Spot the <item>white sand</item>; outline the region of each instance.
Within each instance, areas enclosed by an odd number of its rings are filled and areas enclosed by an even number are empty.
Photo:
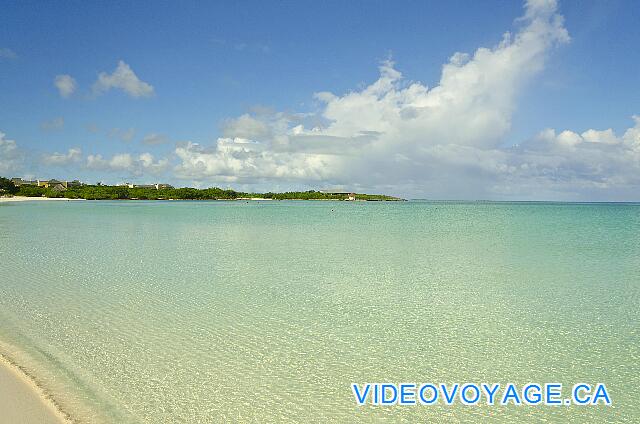
[[[58,198],[36,197],[16,196],[11,197],[0,197],[0,202],[10,202],[33,201],[68,201],[85,200],[83,199],[74,199]]]
[[[58,411],[53,403],[45,397],[40,388],[21,371],[5,359],[0,356],[0,424],[65,424],[69,422],[62,413]]]

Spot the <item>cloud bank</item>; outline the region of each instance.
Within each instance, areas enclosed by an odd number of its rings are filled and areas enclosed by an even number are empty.
[[[427,193],[433,196],[484,196],[501,189],[500,185],[512,180],[509,171],[513,153],[500,147],[510,129],[516,96],[531,78],[542,70],[548,53],[556,46],[570,41],[554,1],[531,1],[526,4],[524,16],[518,19],[519,30],[515,34],[506,33],[499,44],[491,48],[479,48],[472,54],[456,52],[443,67],[439,83],[431,88],[421,83],[406,81],[391,61],[380,65],[380,78],[361,90],[339,95],[327,92],[316,93],[315,98],[322,106],[315,114],[247,114],[226,122],[222,136],[212,147],[189,142],[177,147],[175,153],[180,161],[175,170],[178,176],[189,179],[254,183],[272,180],[297,182],[310,185],[329,184],[376,188],[393,187],[404,193]]]

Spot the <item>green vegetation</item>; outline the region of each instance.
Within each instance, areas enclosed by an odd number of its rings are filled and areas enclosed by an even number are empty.
[[[53,189],[28,185],[21,185],[13,194],[20,196],[98,200],[188,200],[231,200],[255,198],[260,198],[278,200],[347,200],[350,195],[342,193],[326,193],[315,191],[275,193],[248,193],[214,187],[205,189],[187,188],[158,189],[152,188],[130,188],[123,186],[86,185],[69,188],[63,191],[57,191]],[[366,194],[355,194],[356,200],[381,201],[392,201],[403,200],[390,196]],[[12,181],[6,180],[12,185]]]
[[[338,193],[326,193],[310,190],[312,191],[298,192],[270,193],[272,192],[261,194],[252,194],[248,196],[241,196],[244,197],[259,197],[277,200],[347,200],[349,196],[348,194]],[[372,194],[355,194],[356,200],[381,201],[392,201],[403,200],[391,196]]]
[[[18,187],[10,180],[6,178],[0,177],[0,195],[5,195],[7,194],[12,195],[17,193],[18,191]]]
[[[68,188],[66,191],[55,193],[53,197],[64,197],[72,199],[102,200],[107,199],[114,200],[118,199],[141,200],[159,200],[168,199],[201,200],[216,200],[218,199],[231,200],[241,197],[242,193],[239,193],[232,190],[225,190],[218,188],[197,189],[193,188],[180,188],[166,189],[144,188],[129,188],[125,186],[101,186],[87,185],[85,186]],[[48,196],[47,192],[44,196]]]

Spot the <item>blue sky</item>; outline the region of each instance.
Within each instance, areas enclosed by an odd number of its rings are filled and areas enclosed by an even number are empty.
[[[249,189],[349,187],[422,197],[599,200],[639,200],[638,167],[633,115],[640,115],[640,25],[640,3],[629,1],[591,2],[534,0],[527,2],[384,2],[380,1],[322,2],[4,2],[0,22],[0,125],[5,150],[0,150],[0,170],[3,174],[108,181],[168,181],[177,185],[220,186]],[[496,82],[471,91],[478,98],[466,99],[459,114],[435,109],[409,118],[424,125],[402,123],[391,117],[434,102],[434,98],[408,99],[404,89],[416,81],[428,91],[441,85],[443,67],[457,51],[471,55],[458,65],[478,69],[473,78],[492,77],[493,67],[512,59],[504,88]],[[518,54],[516,38],[544,21],[553,25],[557,17],[563,21],[553,34],[537,32],[540,53],[526,58],[526,46]],[[385,68],[403,75],[391,77],[391,88],[369,95],[366,90],[384,77]],[[355,120],[350,100],[364,111],[382,108],[375,121]],[[494,51],[493,63],[476,67],[474,56],[480,47]],[[506,52],[499,58],[501,39],[510,30],[515,53]],[[63,93],[54,82],[57,76],[72,78],[74,89]],[[447,126],[455,130],[469,124],[469,132],[448,137]],[[562,142],[565,129],[577,136],[580,141]],[[328,101],[313,94],[328,91],[338,97]],[[486,116],[484,124],[470,123],[477,116]],[[402,100],[391,100],[390,94],[404,93]],[[593,158],[610,155],[605,164]],[[113,73],[122,61],[122,75]],[[348,98],[350,93],[361,93],[359,99]],[[516,153],[510,145],[526,146]],[[607,149],[602,155],[592,153],[598,148]],[[383,97],[394,104],[382,107]],[[602,131],[585,137],[586,130]],[[461,88],[454,95],[466,96]]]

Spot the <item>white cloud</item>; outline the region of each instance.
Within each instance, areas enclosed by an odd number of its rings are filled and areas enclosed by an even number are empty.
[[[64,127],[64,118],[62,117],[57,117],[50,120],[42,122],[40,126],[42,130],[47,131],[55,131],[62,130]]]
[[[65,153],[60,153],[56,152],[52,154],[46,154],[42,156],[42,162],[47,165],[54,165],[59,166],[68,165],[74,163],[78,163],[82,158],[82,153],[80,148],[76,147],[77,148],[71,148]]]
[[[158,174],[163,172],[167,170],[169,166],[169,160],[165,158],[156,161],[153,155],[149,153],[143,153],[138,156],[138,161],[143,170],[149,172],[153,174]]]
[[[104,159],[100,154],[87,156],[87,167],[89,168],[107,170],[128,170],[133,167],[134,161],[132,157],[129,153],[115,154],[111,159]]]
[[[259,139],[269,137],[271,133],[269,126],[265,123],[247,114],[244,114],[237,118],[233,119],[229,119],[224,122],[223,129],[223,133],[224,137],[235,137],[255,139]]]
[[[232,182],[252,182],[262,179],[275,179],[317,181],[331,177],[328,167],[330,158],[322,154],[314,155],[295,153],[276,153],[266,147],[262,143],[240,138],[220,138],[212,149],[207,149],[196,143],[189,142],[177,147],[175,153],[181,162],[175,169],[176,175],[182,178],[188,178],[198,180],[214,177],[217,181]]]
[[[529,191],[544,190],[551,196],[557,198],[581,199],[622,200],[637,197],[640,193],[640,118],[634,117],[635,125],[627,129],[622,136],[617,136],[611,129],[602,131],[590,129],[580,134],[567,130],[557,133],[553,130],[545,130],[532,139],[509,151],[503,161],[511,167],[509,173],[497,175],[494,179],[502,185],[497,189],[523,196]]]
[[[500,147],[510,128],[517,95],[532,76],[543,69],[546,57],[553,47],[570,40],[554,1],[527,2],[524,18],[519,19],[520,30],[514,34],[506,33],[501,42],[492,48],[479,48],[472,54],[456,52],[443,67],[439,83],[432,88],[418,82],[407,82],[391,62],[382,63],[379,79],[363,89],[340,95],[324,92],[314,95],[321,105],[319,113],[290,115],[280,113],[245,115],[225,123],[222,137],[211,147],[188,143],[177,147],[175,153],[180,162],[176,169],[177,176],[197,180],[253,182],[275,180],[317,185],[317,181],[362,187],[394,186],[398,191],[442,194],[443,187],[450,187],[454,196],[466,197],[487,191],[482,184],[496,184],[496,175],[509,171],[509,153]]]
[[[57,75],[54,80],[54,86],[58,89],[60,96],[64,98],[68,98],[72,94],[74,93],[77,88],[77,84],[74,78],[69,75],[64,74],[60,75]]]
[[[6,138],[6,134],[0,131],[0,174],[4,176],[9,173],[18,170],[21,164],[22,155],[15,141]]]
[[[121,175],[128,175],[139,176],[146,173],[155,174],[159,174],[165,171],[169,165],[168,159],[164,158],[156,161],[153,155],[149,153],[143,153],[136,157],[129,153],[121,153],[113,155],[111,158],[104,158],[101,154],[92,155],[88,155],[86,159],[86,168],[100,170],[117,173]]]
[[[640,117],[634,117],[634,125],[618,135],[613,129],[588,129],[581,131],[547,129],[519,145],[506,146],[517,96],[536,74],[543,70],[546,58],[555,47],[570,40],[553,0],[531,0],[526,3],[524,16],[517,20],[518,31],[506,34],[493,48],[480,48],[472,53],[454,53],[443,67],[440,79],[435,86],[405,80],[392,62],[381,64],[379,78],[366,87],[340,95],[326,92],[315,93],[319,109],[313,113],[286,113],[260,109],[223,122],[222,137],[210,145],[184,141],[175,147],[173,164],[166,158],[156,160],[149,152],[136,156],[126,153],[104,158],[100,155],[88,155],[86,167],[133,175],[166,172],[171,166],[175,176],[201,185],[225,183],[244,184],[259,188],[339,186],[360,191],[375,191],[434,198],[610,200],[637,199],[640,194]],[[150,144],[159,135],[150,133],[145,139]]]
[[[589,142],[597,143],[614,144],[618,142],[618,140],[614,133],[612,129],[608,129],[603,131],[599,131],[591,129],[582,133],[581,137],[584,141]]]
[[[114,71],[110,74],[103,72],[99,74],[98,79],[93,86],[93,90],[95,94],[101,94],[113,88],[122,90],[129,95],[136,98],[141,97],[148,97],[154,95],[154,88],[149,84],[139,79],[130,66],[123,61],[119,61],[118,65]]]

